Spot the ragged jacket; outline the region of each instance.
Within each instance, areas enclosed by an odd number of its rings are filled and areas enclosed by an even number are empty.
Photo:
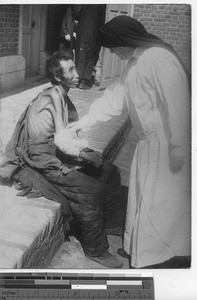
[[[0,176],[3,180],[8,181],[13,180],[13,178],[16,173],[20,174],[24,184],[27,186],[31,184],[33,188],[41,191],[43,195],[49,199],[56,201],[61,203],[63,211],[67,216],[71,216],[70,210],[67,202],[65,198],[52,183],[51,183],[38,171],[50,168],[55,169],[60,168],[61,162],[55,155],[56,148],[53,143],[53,139],[44,140],[41,142],[30,144],[29,141],[27,123],[29,116],[30,108],[33,102],[37,100],[37,96],[28,106],[25,110],[21,115],[17,123],[14,131],[10,140],[7,145],[5,150],[4,159],[0,167]],[[68,122],[78,121],[78,115],[75,107],[67,95],[65,99],[67,106],[68,110]],[[30,153],[33,154],[33,152],[38,153],[42,153],[41,159],[37,161],[35,159],[31,159]],[[49,87],[48,92],[50,97],[51,90]],[[32,179],[31,183],[27,180],[28,178]],[[26,177],[26,182],[24,181]],[[23,169],[23,172],[20,170]]]

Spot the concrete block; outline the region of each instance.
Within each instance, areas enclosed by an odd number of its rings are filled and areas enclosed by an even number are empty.
[[[25,69],[25,58],[21,55],[13,55],[15,56],[10,56],[0,57],[0,75],[14,72]]]
[[[29,199],[25,197],[16,196],[17,191],[12,187],[0,185],[0,200],[1,198],[0,213],[1,217],[0,222],[0,268],[8,269],[23,268],[46,268],[54,255],[64,240],[64,230],[61,215],[61,208],[59,203],[46,199],[43,197]]]
[[[0,91],[2,92],[13,88],[23,84],[25,80],[25,58],[21,55],[17,55],[13,56],[10,56],[0,57]]]
[[[21,85],[24,84],[25,78],[25,70],[19,70],[21,71],[16,71],[14,72],[1,75],[0,76],[0,91],[3,92],[11,89]]]

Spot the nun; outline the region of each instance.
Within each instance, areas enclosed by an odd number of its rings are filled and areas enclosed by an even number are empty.
[[[177,258],[189,258],[190,265],[191,245],[191,229],[190,166],[190,82],[189,73],[178,55],[171,45],[166,43],[156,36],[148,33],[142,24],[130,16],[120,15],[107,22],[100,30],[100,39],[102,46],[108,48],[123,60],[128,60],[125,68],[120,77],[116,80],[105,90],[104,95],[95,101],[90,108],[88,114],[78,121],[69,126],[71,130],[87,130],[98,121],[103,122],[107,121],[114,116],[120,116],[125,102],[135,132],[138,139],[131,165],[126,222],[123,243],[123,249],[118,253],[130,257],[130,268],[145,268],[163,266],[169,267],[167,263]]]

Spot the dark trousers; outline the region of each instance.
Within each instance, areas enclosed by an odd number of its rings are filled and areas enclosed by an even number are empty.
[[[99,49],[97,44],[95,43],[97,42],[80,42],[82,43],[76,45],[75,60],[76,65],[79,77],[79,80],[85,79],[87,80],[91,80],[92,78],[92,73],[93,69],[97,62],[99,54]]]
[[[92,256],[98,256],[104,253],[109,247],[105,230],[107,228],[120,227],[123,223],[123,213],[122,192],[120,182],[120,176],[118,168],[111,164],[106,164],[100,172],[95,171],[95,174],[89,175],[89,170],[75,171],[65,175],[59,170],[45,170],[43,175],[58,188],[59,191],[68,199],[70,208],[73,215],[76,230],[75,233],[83,248],[85,254]]]

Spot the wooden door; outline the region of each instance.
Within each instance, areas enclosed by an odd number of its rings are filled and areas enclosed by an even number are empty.
[[[26,61],[26,77],[29,76],[36,74],[38,72],[39,64],[39,57],[40,39],[41,10],[41,5],[33,5],[25,4],[27,5],[22,5],[22,54],[24,57]]]
[[[117,77],[119,77],[124,68],[126,61],[122,61],[117,55],[111,53],[108,48],[103,48],[102,51],[103,51],[102,58],[101,79],[100,77],[100,89],[103,89],[110,85]],[[106,5],[106,22],[118,15],[122,14],[132,16],[133,14],[133,4],[110,4]]]

